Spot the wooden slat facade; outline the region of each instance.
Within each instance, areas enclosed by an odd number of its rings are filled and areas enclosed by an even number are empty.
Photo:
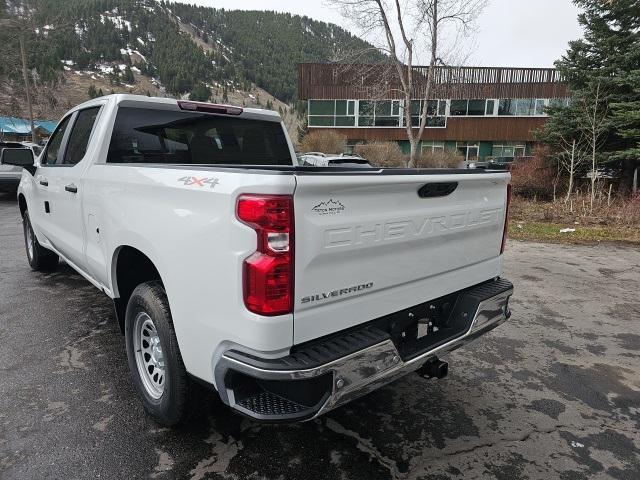
[[[534,131],[541,127],[545,121],[545,117],[523,117],[519,118],[503,117],[473,117],[469,118],[457,117],[448,117],[447,128],[431,128],[425,129],[422,139],[424,141],[470,141],[517,142],[524,141],[529,142],[534,141]],[[313,127],[313,131],[325,130],[334,130],[346,136],[351,140],[370,141],[374,140],[393,141],[407,141],[407,133],[405,128],[347,128]]]
[[[457,67],[437,67],[435,72],[431,98],[457,99],[510,98],[562,98],[567,96],[567,89],[556,69],[548,68]],[[299,83],[298,90],[300,99],[401,99],[403,94],[398,90],[399,80],[392,68],[382,65],[348,64],[308,64],[298,65]],[[423,98],[424,86],[428,67],[415,67],[414,86],[413,98]]]

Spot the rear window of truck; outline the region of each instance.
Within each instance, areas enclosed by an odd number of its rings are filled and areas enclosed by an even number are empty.
[[[159,110],[155,109],[130,107],[121,107],[118,111],[111,139],[107,163],[191,164],[206,165],[216,164],[233,165],[292,165],[292,159],[287,141],[281,123],[206,114],[193,112]]]

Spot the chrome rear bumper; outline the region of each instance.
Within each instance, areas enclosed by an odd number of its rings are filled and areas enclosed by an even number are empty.
[[[277,422],[310,420],[353,400],[418,369],[436,356],[458,348],[506,321],[511,315],[508,304],[514,287],[504,280],[497,280],[495,284],[485,284],[460,295],[463,300],[454,312],[465,318],[470,317],[469,327],[460,335],[412,357],[403,357],[391,338],[387,338],[352,353],[309,368],[300,368],[300,358],[271,361],[261,361],[258,353],[248,354],[231,350],[224,353],[216,367],[215,372],[218,390],[223,401],[239,412],[258,420]],[[323,394],[303,404],[292,400],[283,392],[282,387],[285,383],[292,386],[297,385],[300,389],[325,389]],[[252,394],[250,402],[240,399],[243,379],[252,379],[266,385],[265,390]],[[230,372],[236,375],[236,381],[228,381]],[[372,333],[368,343],[374,342],[376,333]]]

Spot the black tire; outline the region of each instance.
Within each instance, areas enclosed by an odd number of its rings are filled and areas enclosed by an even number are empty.
[[[36,271],[50,271],[55,269],[59,262],[59,258],[57,254],[40,245],[36,237],[31,224],[28,211],[25,211],[23,218],[23,227],[26,251],[28,261],[31,268]]]
[[[159,424],[166,427],[173,427],[183,422],[187,417],[191,396],[192,385],[183,363],[173,325],[171,314],[164,287],[158,280],[141,284],[134,290],[128,302],[125,319],[125,336],[128,361],[134,385],[142,400],[145,411]],[[145,361],[136,357],[135,332],[138,316],[145,318],[144,313],[150,318],[155,328],[162,352],[164,384],[159,398],[155,398],[145,384],[138,366],[138,361]],[[140,354],[144,359],[144,354],[140,349]]]

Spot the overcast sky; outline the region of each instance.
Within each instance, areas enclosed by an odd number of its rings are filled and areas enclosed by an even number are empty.
[[[570,0],[490,0],[489,6],[485,9],[478,20],[478,28],[470,58],[466,63],[485,66],[552,67],[554,61],[565,53],[569,41],[581,37],[582,33],[577,21],[578,10]],[[268,2],[264,0],[187,0],[187,3],[192,3],[219,8],[251,10],[269,10],[286,11],[337,24],[357,33],[348,23],[344,21],[338,12],[324,5],[322,0],[273,0]]]

